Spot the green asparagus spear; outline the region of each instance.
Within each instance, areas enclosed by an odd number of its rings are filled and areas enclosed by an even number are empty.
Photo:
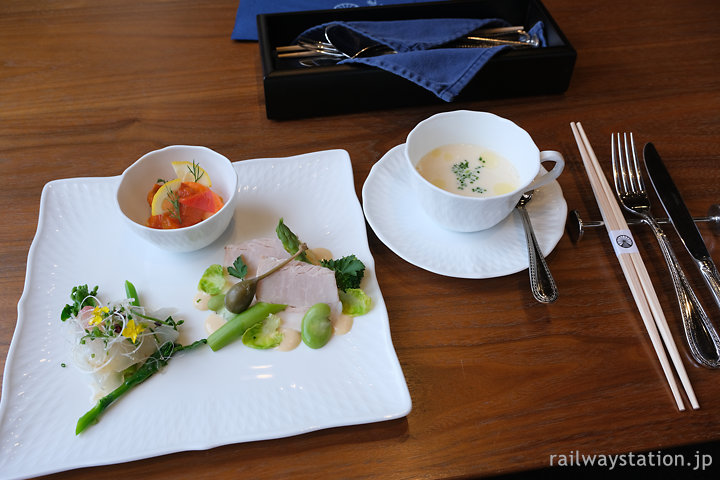
[[[193,349],[208,342],[205,338],[186,346],[184,346],[171,342],[166,342],[152,355],[146,360],[140,368],[125,379],[124,383],[104,397],[99,400],[95,406],[78,420],[76,428],[76,435],[79,434],[92,424],[97,423],[101,414],[115,401],[128,391],[146,380],[168,363],[171,357],[180,351]]]
[[[296,234],[290,230],[291,229],[284,224],[283,218],[280,218],[279,222],[276,228],[276,233],[286,251],[292,255],[293,255],[299,251],[301,243]],[[296,258],[299,260],[308,263],[310,263],[304,251]]]

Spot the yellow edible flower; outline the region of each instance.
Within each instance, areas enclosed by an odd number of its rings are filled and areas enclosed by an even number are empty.
[[[92,317],[88,323],[93,326],[102,323],[103,319],[104,319],[102,313],[106,314],[110,312],[108,307],[99,307],[97,306],[93,308]]]
[[[136,324],[133,318],[127,322],[125,327],[121,333],[124,337],[131,339],[134,344],[137,339],[138,334],[142,333],[146,327],[141,324]]]

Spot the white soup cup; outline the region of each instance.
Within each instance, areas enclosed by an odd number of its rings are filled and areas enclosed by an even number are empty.
[[[473,232],[488,229],[496,225],[511,213],[524,192],[537,189],[557,178],[564,168],[564,159],[558,151],[540,151],[527,132],[511,121],[490,113],[461,110],[437,114],[419,123],[408,135],[405,150],[408,172],[418,202],[426,214],[437,223],[447,229],[460,232]],[[473,144],[494,152],[513,164],[519,176],[517,189],[504,194],[484,197],[466,196],[441,189],[424,178],[416,169],[417,163],[429,152],[439,147],[451,144]],[[555,163],[550,172],[540,166],[546,161]]]

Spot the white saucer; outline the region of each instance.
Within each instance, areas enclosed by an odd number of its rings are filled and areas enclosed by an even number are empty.
[[[524,230],[518,213],[514,212],[493,228],[481,232],[461,233],[447,230],[434,223],[420,208],[416,201],[407,177],[404,153],[405,144],[401,144],[391,149],[373,166],[363,186],[362,193],[363,209],[368,223],[382,242],[400,257],[412,264],[431,272],[450,277],[479,279],[497,277],[512,274],[528,268],[528,254]],[[567,213],[567,206],[558,183],[555,181],[537,190],[527,207],[537,239],[545,257],[551,252],[562,237]]]

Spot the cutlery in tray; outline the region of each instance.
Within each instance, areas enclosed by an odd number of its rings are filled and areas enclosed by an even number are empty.
[[[336,24],[331,23],[320,29],[315,39],[300,35],[294,44],[277,47],[275,51],[278,59],[296,58],[300,66],[311,67],[332,65],[346,59],[350,59],[399,53],[384,44],[347,30]],[[497,46],[508,46],[514,48],[537,48],[541,46],[539,35],[526,32],[523,26],[509,26],[507,27],[483,28],[472,31],[468,34],[434,48],[489,48]]]
[[[335,21],[350,22],[365,21],[369,22],[428,19],[498,19],[527,33],[537,22],[542,22],[545,45],[541,48],[509,48],[492,57],[452,101],[461,101],[531,95],[558,94],[567,90],[576,58],[576,52],[540,0],[459,0],[450,2],[413,3],[384,6],[268,14],[258,16],[259,45],[262,59],[266,114],[270,119],[288,119],[446,102],[433,93],[406,79],[381,69],[365,65],[339,64],[331,55],[309,68],[295,56],[278,56],[299,45],[298,38],[306,30]],[[528,81],[528,71],[540,71],[544,73]],[[485,42],[497,42],[491,35],[484,35]],[[323,37],[313,40],[327,43]],[[519,34],[519,40],[527,38]]]

